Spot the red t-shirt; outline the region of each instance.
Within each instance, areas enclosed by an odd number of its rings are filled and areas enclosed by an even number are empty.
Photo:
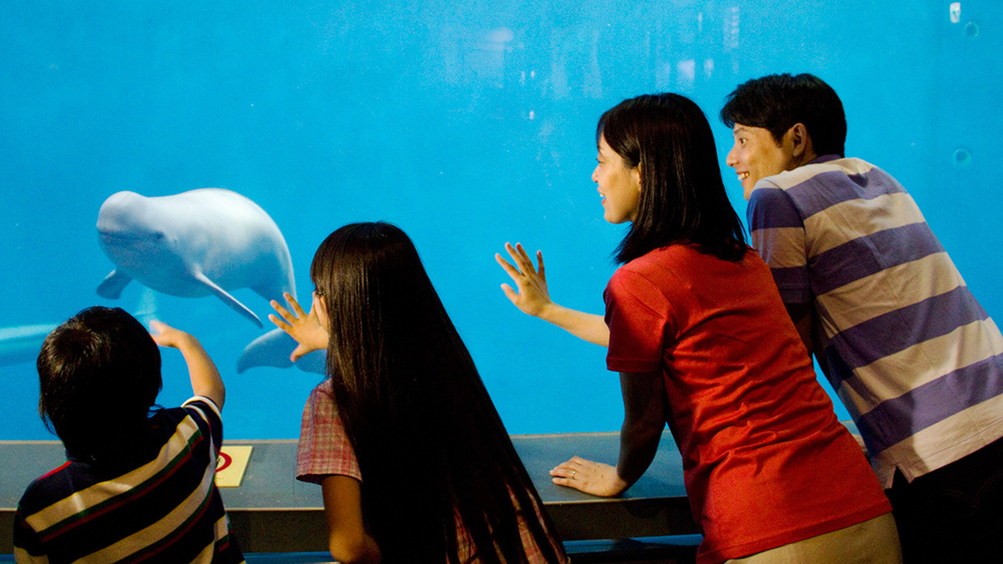
[[[856,441],[835,417],[831,401],[816,380],[808,354],[782,302],[768,267],[753,250],[737,263],[700,253],[689,245],[672,245],[651,252],[618,268],[605,290],[606,322],[611,332],[607,360],[608,370],[632,373],[663,372],[670,411],[667,421],[682,454],[685,483],[694,517],[705,535],[697,556],[697,564],[706,564],[745,556],[857,524],[891,511],[891,507]]]

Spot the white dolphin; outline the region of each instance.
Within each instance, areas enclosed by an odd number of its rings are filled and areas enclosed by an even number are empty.
[[[115,300],[133,278],[151,289],[179,297],[215,296],[260,327],[262,322],[250,309],[230,295],[231,290],[249,288],[268,300],[283,300],[283,292],[296,296],[292,263],[286,242],[277,225],[265,211],[248,198],[226,189],[204,188],[169,196],[147,197],[128,191],[113,194],[101,205],[97,226],[101,247],[116,267],[97,288],[98,295]],[[259,366],[290,367],[289,356],[297,344],[281,330],[275,329],[258,338],[245,348],[238,362],[238,372]],[[325,354],[318,352],[298,361],[295,365],[306,371],[323,373]]]
[[[230,307],[260,327],[263,323],[252,311],[228,292],[236,289],[249,288],[267,300],[281,300],[284,292],[296,296],[292,264],[287,245],[277,225],[263,209],[246,197],[226,189],[204,188],[164,197],[146,197],[130,191],[118,192],[109,197],[100,208],[97,226],[101,248],[116,266],[97,288],[97,294],[115,300],[133,278],[148,287],[166,294],[182,297],[216,296]]]

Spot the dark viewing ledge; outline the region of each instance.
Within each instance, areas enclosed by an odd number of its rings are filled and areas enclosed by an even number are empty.
[[[621,497],[608,499],[595,497],[552,484],[548,473],[551,468],[575,455],[615,465],[619,444],[619,432],[512,436],[512,440],[564,541],[648,537],[697,533],[683,487],[681,458],[669,433],[665,430],[655,459],[646,474]],[[244,552],[255,553],[326,551],[326,535],[320,486],[294,480],[297,440],[236,440],[225,442],[229,445],[250,445],[254,447],[242,484],[237,488],[220,488],[231,521],[232,531]],[[65,462],[64,452],[59,441],[0,441],[0,526],[0,554],[12,554],[13,513],[27,483]]]

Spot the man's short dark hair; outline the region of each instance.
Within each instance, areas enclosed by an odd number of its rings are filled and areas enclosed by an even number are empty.
[[[768,129],[778,145],[789,129],[798,123],[803,123],[812,141],[814,151],[817,155],[836,154],[844,157],[844,147],[847,128],[843,105],[834,90],[818,77],[806,73],[794,76],[787,74],[777,74],[747,81],[739,86],[729,95],[720,115],[722,121],[730,128],[737,124]]]
[[[40,381],[39,413],[47,425],[51,423],[70,455],[77,459],[95,461],[106,457],[128,445],[120,444],[137,433],[145,431],[148,414],[161,388],[161,359],[158,346],[143,325],[122,309],[94,306],[78,313],[51,332],[44,341],[36,363]]]

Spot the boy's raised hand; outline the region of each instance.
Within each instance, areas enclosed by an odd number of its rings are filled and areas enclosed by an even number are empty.
[[[223,406],[225,401],[225,388],[217,368],[198,340],[190,334],[170,326],[162,322],[154,320],[150,324],[155,333],[150,333],[157,345],[179,349],[188,365],[190,379],[195,395],[206,397],[213,401],[220,410]]]
[[[156,331],[156,333],[150,333],[157,345],[174,348],[181,348],[182,344],[189,342],[195,338],[188,333],[172,327],[163,322],[154,320],[150,322],[150,327]]]

